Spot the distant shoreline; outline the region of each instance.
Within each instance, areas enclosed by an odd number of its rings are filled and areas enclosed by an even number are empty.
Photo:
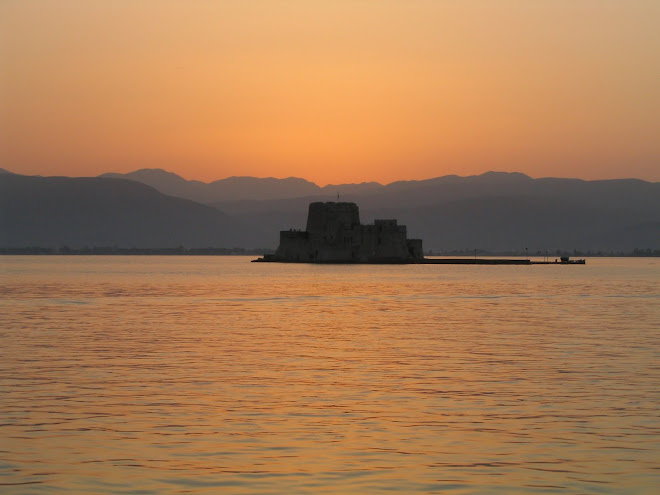
[[[273,253],[275,250],[263,249],[223,248],[186,248],[182,247],[172,248],[131,248],[109,247],[96,247],[72,248],[68,247],[52,248],[40,247],[20,247],[0,248],[0,255],[106,255],[143,255],[147,256],[152,255],[185,256],[237,256],[244,255],[248,256],[259,255],[266,253]]]
[[[141,248],[97,247],[72,248],[64,246],[57,248],[51,248],[35,246],[27,247],[0,247],[0,255],[34,255],[57,256],[162,256],[254,256],[274,253],[274,249],[218,248],[213,247],[205,248],[187,248],[183,247],[169,248]],[[517,251],[500,252],[476,251],[458,251],[436,252],[430,251],[425,253],[425,257],[464,257],[468,258],[479,257],[501,257],[505,256],[557,258],[562,256],[579,257],[660,257],[660,249],[638,249],[628,252],[599,252],[574,250],[537,251],[528,253]]]

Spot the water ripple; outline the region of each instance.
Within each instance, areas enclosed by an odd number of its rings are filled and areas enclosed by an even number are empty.
[[[366,267],[250,264],[246,258],[142,258],[136,264],[119,257],[79,259],[5,257],[10,269],[0,273],[0,436],[0,483],[2,493],[318,493],[531,493],[652,494],[660,484],[660,365],[660,265],[645,265],[643,260],[597,260],[575,270],[521,267],[492,270],[450,266]]]

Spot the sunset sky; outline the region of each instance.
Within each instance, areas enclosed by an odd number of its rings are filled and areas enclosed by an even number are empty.
[[[161,167],[188,178],[208,181],[235,175],[302,177],[320,183],[423,179],[448,174],[471,175],[491,170],[520,171],[535,177],[559,176],[591,179],[633,177],[660,182],[660,2],[656,0],[402,0],[179,1],[1,0],[0,5],[0,167],[26,174],[83,176]]]

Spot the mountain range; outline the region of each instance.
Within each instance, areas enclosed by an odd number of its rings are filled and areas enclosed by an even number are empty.
[[[3,173],[0,177],[0,247],[32,246],[57,247],[64,245],[73,247],[90,246],[147,247],[208,246],[224,245],[231,220],[217,209],[188,200],[167,196],[146,185],[126,180],[92,178],[34,177]]]
[[[328,185],[321,187],[304,179],[292,177],[284,179],[240,176],[231,177],[207,183],[194,180],[187,180],[176,174],[160,169],[141,169],[127,174],[107,173],[100,175],[101,178],[118,178],[127,179],[143,183],[151,186],[165,194],[188,199],[207,204],[247,199],[254,200],[266,200],[352,192],[364,191],[382,186],[376,182],[357,184]]]
[[[320,186],[300,178],[277,179],[273,178],[233,177],[209,183],[186,180],[173,173],[158,169],[143,169],[127,174],[106,174],[93,178],[19,176],[5,170],[0,175],[0,247],[28,246],[101,245],[128,247],[246,247],[276,248],[280,230],[305,227],[308,203],[315,201],[354,201],[360,206],[362,224],[371,222],[376,218],[395,218],[408,227],[409,237],[423,238],[425,250],[442,251],[482,249],[492,251],[552,251],[556,250],[629,251],[635,248],[660,248],[660,184],[633,179],[591,181],[555,178],[534,179],[520,173],[491,172],[471,177],[448,176],[416,181],[400,181],[385,185],[376,182]]]

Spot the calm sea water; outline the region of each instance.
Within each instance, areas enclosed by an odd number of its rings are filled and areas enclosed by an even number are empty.
[[[245,257],[5,257],[0,258],[0,493],[368,493],[397,491],[407,493],[531,493],[656,494],[660,484],[660,259],[589,259],[586,266],[335,266],[250,263]]]

